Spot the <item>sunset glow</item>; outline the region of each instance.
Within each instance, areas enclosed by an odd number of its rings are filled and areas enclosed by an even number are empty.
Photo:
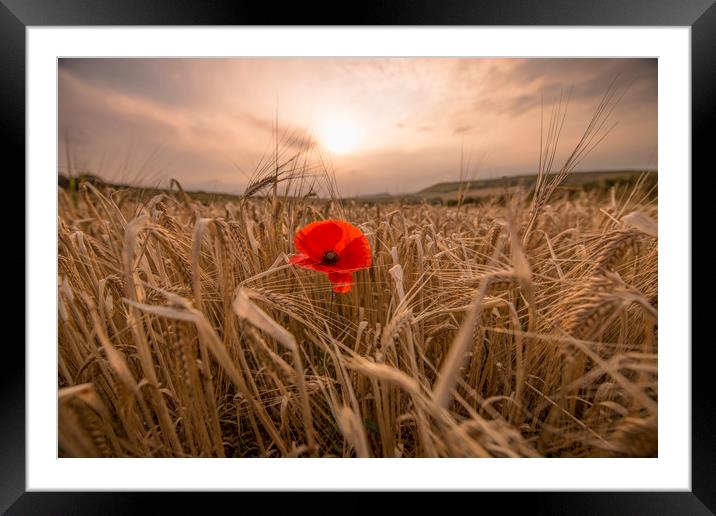
[[[330,151],[337,154],[344,154],[355,150],[358,145],[358,138],[356,128],[353,122],[346,118],[334,117],[325,120],[319,128],[317,136],[320,143]]]
[[[251,173],[259,165],[272,145],[277,121],[286,152],[308,151],[315,160],[326,156],[342,195],[409,192],[460,178],[461,154],[470,165],[467,176],[478,180],[535,172],[539,157],[541,109],[547,118],[562,94],[572,91],[555,161],[564,160],[580,137],[610,82],[616,77],[629,89],[609,117],[615,128],[580,165],[581,170],[657,169],[657,59],[379,58],[155,59],[83,59],[59,60],[59,92],[60,172],[71,163],[115,182],[167,183],[173,177],[186,188],[241,194]],[[142,170],[127,178],[127,170]]]

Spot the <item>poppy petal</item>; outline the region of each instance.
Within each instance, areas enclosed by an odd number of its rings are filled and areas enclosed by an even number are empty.
[[[342,221],[333,221],[337,224],[342,228],[343,235],[339,242],[336,243],[335,247],[335,251],[340,255],[348,245],[356,239],[361,237],[365,238],[361,230],[349,223]]]
[[[337,269],[333,266],[330,266],[315,262],[309,259],[309,260],[296,264],[304,268],[313,270],[322,272],[327,274]]]
[[[303,265],[303,261],[304,262],[310,261],[310,257],[308,255],[302,254],[296,254],[298,255],[294,255],[289,258],[289,263],[292,264]]]
[[[326,220],[312,223],[297,232],[295,236],[294,243],[298,253],[289,259],[290,263],[305,268],[314,270],[326,274],[335,292],[342,293],[350,292],[355,281],[351,272],[371,266],[372,260],[369,241],[358,228],[342,220]],[[337,261],[325,258],[328,251],[334,251],[338,256]]]
[[[300,253],[308,255],[312,259],[317,262],[321,262],[325,252],[335,248],[336,244],[343,238],[343,228],[334,221],[318,221],[308,225],[295,234],[294,244],[296,248]]]
[[[334,270],[322,264],[315,261],[307,255],[300,254],[292,256],[289,260],[290,263],[304,268],[310,269],[327,273],[328,270]]]
[[[339,262],[336,264],[343,270],[357,270],[371,266],[372,260],[369,242],[365,236],[361,235],[360,237],[353,240],[341,251]]]
[[[352,289],[352,284],[346,284],[342,285],[334,284],[333,289],[334,292],[339,293],[347,293],[351,291]]]
[[[339,293],[347,293],[352,289],[353,285],[353,276],[351,273],[337,272],[332,272],[328,274],[328,278],[333,285],[333,291]]]
[[[327,274],[331,272],[343,272],[343,268],[336,265],[329,265],[317,262],[313,260],[309,257],[305,255],[296,255],[290,258],[290,263],[296,265],[300,267],[317,271],[323,272]]]

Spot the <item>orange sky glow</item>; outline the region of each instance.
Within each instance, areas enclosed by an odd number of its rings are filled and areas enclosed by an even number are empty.
[[[557,158],[566,159],[614,77],[626,92],[608,120],[616,126],[580,166],[580,170],[657,169],[657,59],[326,58],[154,59],[135,59],[60,59],[59,64],[59,100],[60,172],[84,169],[112,181],[168,187],[169,178],[177,178],[185,188],[239,194],[261,159],[271,156],[276,117],[286,150],[305,148],[311,161],[322,162],[334,172],[340,194],[348,196],[377,193],[410,193],[438,182],[460,180],[461,153],[469,178],[491,178],[536,172],[540,142],[540,116],[543,105],[546,119],[561,93],[572,92]]]

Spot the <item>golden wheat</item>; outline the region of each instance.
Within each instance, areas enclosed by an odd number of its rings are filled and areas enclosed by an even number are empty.
[[[303,195],[272,193],[267,197],[203,204],[182,190],[145,199],[139,193],[84,186],[74,200],[60,190],[58,266],[60,454],[64,456],[169,457],[328,457],[519,457],[651,456],[657,453],[656,305],[657,295],[656,196],[641,183],[615,191],[558,192],[550,182],[535,202],[528,192],[515,192],[509,202],[464,203],[458,208],[420,204],[323,201]],[[344,218],[362,228],[372,245],[373,266],[357,273],[353,291],[335,295],[325,277],[287,264],[295,231],[310,221],[326,218]],[[260,178],[253,188],[258,193],[274,183]]]

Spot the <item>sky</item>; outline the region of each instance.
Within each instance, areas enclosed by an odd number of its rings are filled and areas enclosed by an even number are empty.
[[[608,119],[609,133],[581,164],[577,170],[657,169],[657,59],[371,58],[101,59],[80,58],[59,60],[59,172],[85,170],[111,181],[164,186],[174,177],[187,189],[241,194],[256,167],[273,153],[275,128],[278,124],[284,153],[303,151],[310,163],[320,163],[334,173],[339,192],[343,196],[410,193],[439,182],[498,177],[536,172],[539,158],[541,125],[545,126],[559,97],[570,97],[555,164],[558,168],[574,147],[613,79],[623,95]]]

